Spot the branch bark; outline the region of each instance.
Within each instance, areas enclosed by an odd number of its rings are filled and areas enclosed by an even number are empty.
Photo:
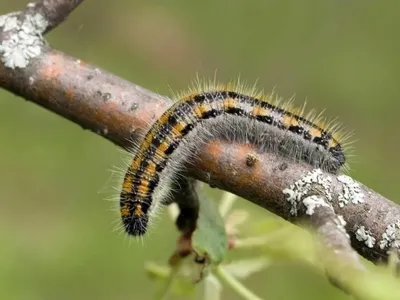
[[[168,98],[154,93],[80,60],[69,56],[42,43],[40,47],[40,54],[28,56],[26,66],[20,67],[16,65],[12,68],[0,63],[0,86],[73,122],[100,135],[119,146],[127,148],[147,130],[152,122],[158,117],[171,105],[172,101]],[[309,165],[302,163],[295,163],[271,153],[261,153],[250,145],[215,140],[209,142],[197,155],[197,159],[188,166],[186,175],[205,182],[211,186],[232,192],[292,222],[297,222],[307,216],[307,207],[303,204],[304,197],[297,201],[291,201],[285,190],[290,190],[294,182],[304,179],[313,170]],[[398,248],[400,243],[396,233],[400,226],[400,207],[372,190],[348,177],[344,177],[323,173],[323,178],[330,178],[329,203],[333,208],[336,215],[341,215],[347,223],[346,230],[350,236],[351,244],[361,255],[374,262],[388,259],[387,251],[392,247]],[[47,22],[45,28],[40,27],[42,33],[48,32],[60,23],[83,0],[44,0],[30,6],[25,10],[17,15],[20,20],[33,13],[41,15]],[[337,229],[324,230],[333,223],[323,222],[324,218],[316,212],[311,219],[322,223],[320,230],[329,243],[342,250],[352,257],[351,249],[347,248],[342,242],[336,245],[330,234]],[[21,32],[20,27],[5,31],[6,25],[0,23],[0,40],[2,44],[10,38],[11,32]],[[3,62],[7,60],[8,49],[0,48]],[[255,162],[249,166],[246,159],[250,155],[256,158]]]
[[[27,9],[22,13],[27,14],[29,13],[34,14],[38,13],[43,15],[48,22],[48,26],[44,33],[46,33],[57,26],[62,23],[75,8],[83,2],[83,0],[47,0],[45,1],[41,1],[34,3],[28,4]]]

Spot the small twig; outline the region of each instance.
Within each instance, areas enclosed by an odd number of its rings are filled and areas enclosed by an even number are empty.
[[[244,299],[249,300],[261,300],[263,299],[259,297],[246,288],[246,287],[233,276],[228,272],[224,270],[225,269],[221,266],[217,266],[215,269],[214,273],[216,276],[218,278],[224,283],[231,288],[239,295]]]
[[[29,3],[24,11],[11,13],[0,17],[0,58],[6,67],[13,69],[19,68],[22,69],[28,66],[34,58],[40,56],[47,48],[44,40],[43,35],[61,23],[71,11],[77,7],[83,0],[48,0],[35,3]]]
[[[211,273],[209,274],[208,274],[204,280],[204,295],[203,299],[206,300],[220,300],[221,298],[222,287],[219,280]]]
[[[38,13],[44,16],[48,22],[48,26],[44,33],[48,32],[63,22],[74,9],[85,0],[47,0],[45,1],[39,1],[35,3],[30,3],[27,7],[26,13]]]
[[[242,249],[252,249],[260,247],[261,248],[263,247],[270,242],[275,241],[277,237],[282,236],[282,233],[288,229],[286,228],[282,228],[284,229],[276,230],[272,231],[270,234],[258,236],[251,237],[240,239],[236,239],[234,244],[235,249],[239,248]]]
[[[314,214],[309,219],[310,223],[317,233],[317,235],[320,239],[325,250],[330,250],[341,260],[343,264],[347,264],[349,267],[361,270],[365,270],[365,267],[361,263],[359,257],[350,244],[350,240],[345,228],[346,223],[339,217],[338,217],[330,207],[316,207]],[[322,253],[321,258],[326,258],[325,253]]]
[[[161,266],[155,263],[151,262],[147,262],[145,265],[145,269],[147,273],[151,276],[155,276],[157,278],[165,279],[169,276],[171,271],[170,268],[170,267]]]
[[[343,278],[334,272],[333,273],[331,266],[335,263],[339,261],[343,272],[348,272],[352,270],[360,272],[366,271],[366,269],[361,263],[359,257],[355,251],[351,246],[349,237],[344,227],[346,224],[344,220],[336,215],[331,207],[328,205],[314,208],[314,212],[308,219],[309,223],[316,231],[322,246],[318,248],[319,257],[322,262],[329,281],[340,289],[347,293],[354,295],[354,290],[349,290],[348,282],[341,280]],[[321,195],[319,198],[328,203]]]

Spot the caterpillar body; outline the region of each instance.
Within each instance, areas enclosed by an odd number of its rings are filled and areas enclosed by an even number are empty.
[[[120,212],[123,226],[127,234],[137,236],[145,234],[152,214],[168,200],[172,184],[186,163],[192,160],[203,143],[213,139],[223,139],[240,143],[252,143],[262,151],[272,151],[295,161],[301,161],[335,174],[346,162],[343,146],[343,140],[339,133],[337,125],[323,123],[321,117],[312,112],[304,116],[304,109],[294,109],[289,102],[285,104],[274,95],[266,95],[238,84],[219,85],[209,84],[201,87],[197,85],[185,94],[180,95],[179,99],[153,124],[136,150],[131,163],[125,174],[120,195]]]

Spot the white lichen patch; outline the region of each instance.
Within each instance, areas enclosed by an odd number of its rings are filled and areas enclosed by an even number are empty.
[[[325,197],[328,201],[332,201],[332,196],[331,183],[332,179],[328,176],[323,174],[322,169],[315,169],[308,173],[301,179],[297,181],[282,191],[286,196],[287,194],[286,200],[291,203],[291,208],[290,213],[293,215],[297,215],[298,209],[298,205],[308,193],[312,190],[318,190],[321,195]],[[315,200],[313,197],[311,200],[308,200],[308,204],[311,208],[313,206],[311,202]],[[307,208],[308,212],[314,212],[315,204],[314,207],[309,210],[308,206]]]
[[[380,248],[383,249],[387,248],[394,249],[392,248],[399,249],[400,249],[400,220],[397,220],[397,221],[387,226],[385,232],[382,234],[381,238],[382,238],[379,244]]]
[[[306,208],[306,214],[309,215],[313,215],[316,208],[319,207],[323,206],[326,207],[331,207],[324,199],[323,197],[315,195],[311,195],[313,196],[306,197],[303,201],[303,203]]]
[[[3,31],[6,32],[15,29],[19,26],[19,22],[17,17],[15,16],[11,16],[6,19],[5,19],[3,27]]]
[[[19,26],[18,19],[17,17],[19,13],[17,12],[13,12],[8,14],[0,16],[0,28],[1,26],[3,31],[8,31],[16,28]]]
[[[371,232],[368,230],[366,230],[364,226],[360,226],[355,233],[356,238],[359,242],[360,241],[364,242],[367,247],[372,248],[375,244],[376,240],[373,236]]]
[[[342,183],[343,185],[342,192],[338,195],[339,207],[343,207],[350,202],[354,204],[364,203],[364,195],[358,182],[354,181],[351,177],[344,175],[342,175],[337,177],[338,181]]]
[[[4,39],[0,46],[0,57],[5,66],[13,69],[16,68],[23,68],[27,66],[31,58],[40,55],[42,46],[44,45],[44,41],[42,37],[42,34],[48,26],[48,23],[43,16],[37,13],[33,15],[26,14],[23,20],[18,20],[17,15],[19,13],[13,13],[0,17],[0,29],[5,32],[7,31],[14,30],[14,32]]]

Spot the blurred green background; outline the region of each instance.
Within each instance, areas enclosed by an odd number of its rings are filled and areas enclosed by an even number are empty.
[[[46,37],[52,46],[78,58],[94,64],[156,92],[169,95],[169,88],[175,91],[184,89],[198,73],[211,78],[217,69],[220,81],[227,81],[238,76],[250,82],[257,81],[267,91],[274,89],[285,98],[296,94],[296,103],[301,104],[307,98],[309,108],[326,109],[325,116],[338,118],[349,130],[354,131],[355,149],[351,164],[351,176],[396,202],[398,177],[400,141],[398,137],[400,60],[399,17],[400,2],[323,0],[317,1],[238,1],[182,1],[86,0],[64,23]],[[151,299],[155,286],[144,273],[143,264],[149,260],[165,262],[175,245],[177,232],[166,214],[145,240],[144,244],[124,241],[124,237],[112,231],[118,214],[110,210],[114,204],[104,200],[112,189],[109,179],[113,166],[123,167],[120,151],[109,142],[31,103],[0,89],[0,135],[2,142],[0,150],[0,299]],[[260,296],[270,299],[350,299],[346,295],[332,287],[323,275],[300,263],[280,261],[244,282]],[[23,8],[27,2],[22,0],[2,0],[0,4],[0,14]],[[245,208],[259,219],[270,218],[270,214],[245,201],[240,201],[236,206]],[[225,299],[239,299],[227,290]],[[210,190],[208,194],[218,197],[218,191]]]

